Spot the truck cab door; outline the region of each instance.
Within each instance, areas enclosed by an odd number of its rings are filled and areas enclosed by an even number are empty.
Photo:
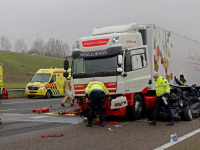
[[[151,78],[150,66],[148,58],[149,59],[147,46],[141,46],[143,47],[131,48],[127,49],[124,53],[124,75],[124,79],[125,93],[145,92],[145,91],[147,92],[149,81]]]

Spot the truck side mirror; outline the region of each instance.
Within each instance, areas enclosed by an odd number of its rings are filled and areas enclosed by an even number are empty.
[[[69,74],[68,72],[64,72],[63,75],[63,76],[67,78]]]
[[[122,65],[123,63],[122,55],[118,55],[118,65]]]
[[[68,61],[67,58],[64,62],[64,68],[67,72],[69,66],[68,65]]]

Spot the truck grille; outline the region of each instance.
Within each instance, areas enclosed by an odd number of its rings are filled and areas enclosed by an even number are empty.
[[[38,90],[38,87],[28,87],[29,90]]]

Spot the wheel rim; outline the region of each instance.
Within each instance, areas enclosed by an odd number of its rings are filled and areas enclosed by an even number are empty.
[[[51,96],[50,92],[48,90],[47,94],[47,98],[50,98]]]
[[[138,114],[142,113],[141,112],[141,103],[138,101],[136,101],[135,104],[135,112]]]

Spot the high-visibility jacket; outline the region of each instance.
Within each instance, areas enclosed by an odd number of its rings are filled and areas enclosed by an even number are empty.
[[[158,96],[164,96],[164,94],[170,94],[170,88],[167,80],[165,79],[161,76],[159,76],[155,82],[156,94]]]
[[[186,85],[186,82],[185,82],[181,80],[180,79],[180,83],[183,85]]]
[[[96,81],[92,82],[90,82],[87,86],[85,90],[85,95],[87,99],[89,95],[90,96],[91,93],[96,92],[101,92],[105,94],[105,95],[109,95],[109,93],[105,86],[102,82]]]

